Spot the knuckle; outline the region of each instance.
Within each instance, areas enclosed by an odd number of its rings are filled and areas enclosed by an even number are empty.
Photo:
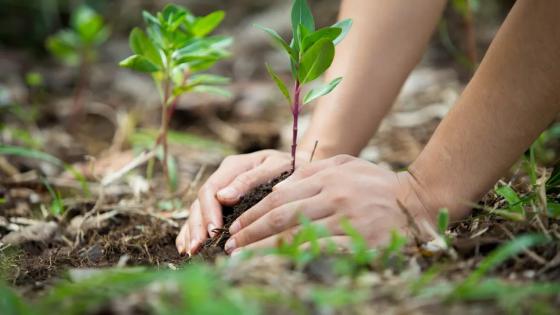
[[[286,224],[286,216],[282,213],[277,211],[273,211],[268,214],[268,224],[271,229],[275,231],[282,231],[284,228]]]
[[[282,201],[281,194],[276,191],[271,193],[264,199],[266,199],[266,203],[270,209],[276,208],[277,207],[281,205]]]
[[[246,187],[251,187],[255,180],[253,175],[254,173],[252,172],[250,173],[244,173],[236,177],[235,182],[237,186]]]
[[[338,155],[334,157],[333,156],[333,160],[336,165],[340,165],[348,162],[353,160],[354,158],[353,156],[345,154],[340,154],[342,155]]]

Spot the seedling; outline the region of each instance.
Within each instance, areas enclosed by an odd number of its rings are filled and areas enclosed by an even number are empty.
[[[295,158],[297,149],[298,121],[303,105],[307,104],[318,98],[331,92],[342,81],[340,77],[309,91],[302,100],[301,97],[304,86],[320,77],[331,65],[335,54],[335,45],[342,41],[350,29],[352,24],[350,19],[343,20],[331,26],[316,30],[314,18],[306,0],[294,0],[291,13],[292,33],[292,40],[289,45],[275,30],[255,25],[267,33],[273,40],[289,57],[291,64],[294,87],[291,94],[284,82],[268,64],[267,68],[269,73],[283,95],[290,104],[293,118],[293,128],[291,154],[292,158],[292,170],[295,170]]]
[[[46,44],[47,49],[57,58],[64,63],[70,66],[79,66],[78,82],[74,94],[73,108],[72,114],[80,114],[83,110],[83,91],[87,89],[89,85],[89,78],[91,65],[97,59],[97,48],[107,40],[109,36],[109,29],[105,24],[102,17],[89,7],[84,5],[77,8],[73,13],[71,17],[71,28],[62,30],[48,38]]]
[[[155,144],[156,148],[161,145],[163,152],[162,162],[165,173],[168,177],[167,138],[169,124],[181,95],[188,92],[201,92],[229,96],[229,92],[218,86],[229,83],[229,79],[222,76],[210,74],[196,74],[212,67],[215,63],[231,55],[226,49],[232,42],[231,37],[223,36],[209,35],[222,21],[225,15],[224,11],[216,11],[204,17],[197,17],[185,8],[175,5],[168,5],[154,16],[144,10],[143,17],[147,27],[145,32],[139,28],[133,29],[129,38],[130,46],[134,54],[121,62],[120,65],[137,71],[151,74],[154,82],[160,94],[162,114],[160,131]]]

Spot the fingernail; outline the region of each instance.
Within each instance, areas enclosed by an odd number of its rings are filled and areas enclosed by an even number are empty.
[[[190,253],[188,254],[192,253],[192,250],[193,252],[195,248],[198,244],[198,240],[194,239],[190,242],[190,248],[188,253]]]
[[[211,222],[208,226],[208,233],[211,237],[215,237],[213,236],[217,233],[214,231],[216,228],[217,227],[213,224]]]
[[[237,233],[241,228],[241,226],[239,222],[238,221],[234,221],[230,227],[229,231],[231,235],[233,235]]]
[[[224,250],[227,252],[225,253],[230,253],[236,248],[236,244],[235,239],[231,238],[233,239],[228,240],[225,245]]]
[[[222,199],[227,199],[229,200],[238,198],[238,193],[234,188],[230,187],[226,187],[218,192],[218,197]]]

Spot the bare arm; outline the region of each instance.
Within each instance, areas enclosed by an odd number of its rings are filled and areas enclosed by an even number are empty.
[[[560,1],[548,0],[540,1],[520,0],[515,5],[491,46],[476,74],[453,109],[442,122],[426,147],[410,169],[424,191],[430,208],[451,207],[455,218],[465,215],[470,209],[466,202],[476,202],[519,157],[551,122],[560,109],[560,28],[558,24],[560,17]]]
[[[347,0],[342,3],[340,18],[353,18],[354,24],[348,36],[337,48],[337,56],[328,74],[330,79],[340,76],[344,77],[343,82],[331,95],[321,99],[313,115],[312,124],[302,139],[300,147],[306,151],[311,151],[315,141],[320,141],[316,157],[323,158],[341,154],[357,155],[367,143],[392,105],[404,81],[421,57],[446,4],[446,0],[415,0],[409,1],[397,0]]]

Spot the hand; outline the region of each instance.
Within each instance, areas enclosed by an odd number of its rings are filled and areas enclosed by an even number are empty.
[[[313,223],[322,224],[330,231],[330,239],[319,240],[322,242],[329,240],[342,247],[350,245],[351,240],[339,225],[344,218],[365,237],[369,246],[376,246],[387,242],[393,229],[406,233],[409,229],[409,215],[416,222],[424,220],[434,225],[435,215],[426,210],[420,198],[422,191],[413,177],[408,172],[395,173],[351,156],[336,156],[336,157],[308,164],[300,168],[289,178],[275,186],[273,192],[259,203],[239,217],[232,225],[230,229],[232,236],[226,244],[226,252],[231,253],[242,248],[255,249],[275,246],[281,237],[289,240],[299,229],[299,215],[307,216]]]
[[[213,232],[214,229],[223,227],[223,222],[221,205],[232,205],[238,202],[240,197],[258,185],[265,183],[291,168],[291,158],[290,154],[272,150],[265,150],[249,154],[229,156],[223,161],[219,167],[207,180],[198,193],[198,199],[191,205],[189,218],[185,223],[176,239],[177,250],[182,254],[194,254]],[[302,160],[310,155],[303,151],[298,153],[298,159]]]

